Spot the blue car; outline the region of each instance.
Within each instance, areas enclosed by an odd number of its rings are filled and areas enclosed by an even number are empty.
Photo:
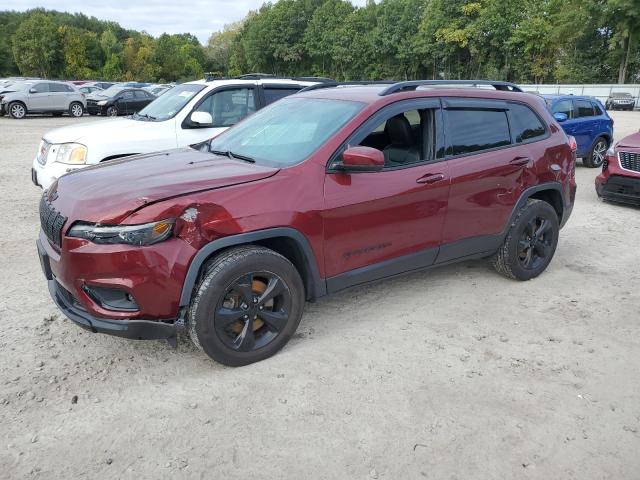
[[[593,168],[600,167],[604,161],[606,153],[613,139],[613,121],[600,101],[591,97],[567,95],[542,95],[555,119],[559,122],[566,134],[571,135],[577,140],[577,157],[582,158],[585,166]]]

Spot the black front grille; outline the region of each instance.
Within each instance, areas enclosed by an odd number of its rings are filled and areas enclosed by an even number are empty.
[[[619,156],[621,167],[625,169],[633,171],[640,172],[640,153],[623,152],[619,152]]]
[[[39,208],[41,227],[47,238],[56,246],[61,247],[62,229],[67,219],[56,210],[47,199],[47,193],[45,192],[41,199]]]

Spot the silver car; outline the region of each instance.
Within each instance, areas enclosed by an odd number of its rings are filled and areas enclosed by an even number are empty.
[[[10,117],[18,119],[23,118],[29,113],[52,113],[57,116],[66,113],[74,117],[82,117],[86,108],[86,101],[83,94],[73,86],[63,82],[40,80],[31,80],[12,84],[10,88],[11,92],[4,92],[0,101],[0,113],[7,113]]]

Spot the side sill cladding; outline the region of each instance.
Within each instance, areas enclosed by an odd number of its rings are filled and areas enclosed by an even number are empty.
[[[326,295],[326,283],[320,276],[312,249],[307,239],[302,233],[295,229],[287,227],[280,227],[262,230],[224,237],[211,242],[200,249],[191,262],[183,286],[180,301],[180,307],[188,306],[202,266],[212,255],[223,249],[239,245],[249,244],[280,237],[284,237],[293,240],[303,253],[303,269],[300,273],[307,288],[307,299],[314,299]]]

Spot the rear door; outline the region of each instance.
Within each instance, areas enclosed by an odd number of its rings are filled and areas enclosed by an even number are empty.
[[[446,155],[451,181],[448,210],[443,229],[443,242],[437,262],[442,262],[491,250],[497,246],[498,236],[503,231],[516,204],[527,184],[527,175],[532,176],[533,161],[531,152],[527,145],[530,133],[518,133],[515,125],[509,129],[510,104],[503,101],[443,98],[445,125]],[[535,114],[531,114],[539,125],[531,128],[546,135],[545,129]],[[519,128],[524,132],[527,128]]]
[[[147,96],[147,93],[141,90],[137,90],[133,92],[134,94],[134,104],[132,113],[138,112],[146,106],[151,100],[151,98]]]
[[[27,93],[26,100],[27,108],[28,110],[43,111],[51,110],[51,103],[50,82],[39,82],[30,87]]]
[[[51,109],[54,110],[62,111],[67,109],[70,103],[69,98],[73,91],[72,88],[60,83],[49,83],[50,89]]]
[[[572,134],[575,138],[578,146],[577,153],[578,158],[588,155],[596,135],[598,128],[598,121],[595,115],[594,108],[591,102],[586,99],[574,99],[573,101],[577,119],[574,122],[574,129]]]

